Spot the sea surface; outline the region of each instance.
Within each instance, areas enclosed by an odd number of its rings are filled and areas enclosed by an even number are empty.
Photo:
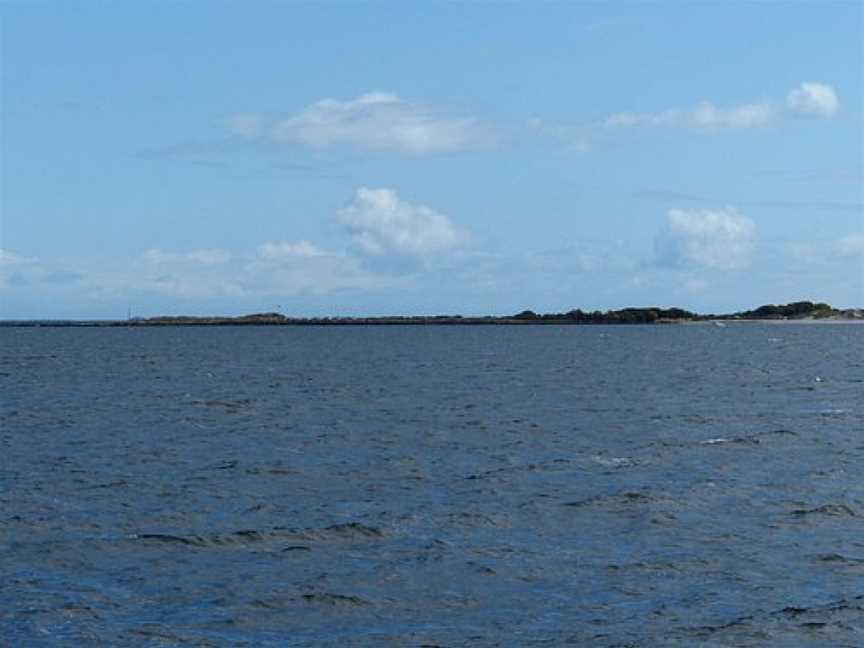
[[[739,646],[864,647],[864,324],[732,324],[653,326],[479,326],[112,328],[0,328],[0,647],[98,646],[591,647]]]

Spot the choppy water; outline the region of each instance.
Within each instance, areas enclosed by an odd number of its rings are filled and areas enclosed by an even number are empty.
[[[749,325],[740,326],[244,328],[91,329],[0,329],[0,646],[63,646],[863,646],[864,638],[864,325]]]

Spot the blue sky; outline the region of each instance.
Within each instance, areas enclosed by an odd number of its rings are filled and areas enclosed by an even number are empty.
[[[176,313],[242,313],[277,310],[293,315],[420,313],[500,313],[671,304],[711,312],[803,299],[825,300],[842,307],[864,305],[864,5],[858,2],[696,3],[360,2],[33,2],[0,3],[2,82],[0,86],[0,318],[111,318]]]

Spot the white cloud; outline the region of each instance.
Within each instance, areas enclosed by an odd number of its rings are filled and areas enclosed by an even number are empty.
[[[348,249],[331,251],[306,240],[264,242],[249,252],[231,254],[219,248],[169,252],[156,248],[148,249],[124,271],[91,273],[91,278],[98,287],[94,292],[107,300],[133,294],[169,296],[180,299],[209,299],[222,298],[253,299],[270,296],[324,295],[349,291],[375,291],[412,281],[406,275],[433,269],[435,265],[432,255],[458,246],[467,237],[446,216],[428,207],[404,202],[393,190],[360,188],[351,202],[337,213],[338,219],[351,240]]]
[[[655,254],[658,264],[675,267],[699,267],[722,270],[731,270],[745,266],[755,241],[756,229],[753,221],[739,214],[732,207],[724,210],[689,210],[673,209],[668,212],[666,226],[655,239]]]
[[[293,257],[310,258],[326,256],[328,253],[306,240],[302,240],[296,243],[290,243],[286,242],[278,243],[265,243],[257,248],[257,252],[258,256],[264,259],[281,259]]]
[[[608,129],[635,127],[681,127],[702,130],[743,130],[765,127],[774,124],[783,117],[786,111],[791,114],[830,117],[836,114],[839,104],[836,92],[830,85],[806,81],[787,94],[785,108],[776,102],[766,99],[728,107],[718,106],[709,101],[703,101],[689,108],[673,108],[657,112],[642,113],[620,112],[607,117],[601,124]]]
[[[392,189],[372,189],[361,187],[357,192],[353,201],[338,212],[340,221],[351,235],[356,245],[362,253],[375,256],[391,253],[406,255],[420,255],[456,247],[466,239],[467,235],[455,227],[447,216],[423,205],[415,205],[402,201]]]
[[[788,93],[786,100],[787,108],[794,113],[807,116],[830,117],[837,113],[839,106],[839,99],[833,87],[827,84],[812,82],[805,82]]]
[[[719,107],[708,101],[704,101],[691,108],[683,109],[675,108],[656,113],[640,113],[624,112],[615,114],[607,118],[603,123],[608,128],[647,126],[687,127],[708,130],[737,130],[763,127],[771,124],[776,118],[776,111],[767,100],[730,107]]]
[[[229,121],[229,127],[238,134],[249,137],[257,137],[278,142],[299,144],[318,149],[341,145],[345,145],[364,150],[383,150],[415,155],[453,152],[487,146],[492,141],[488,131],[476,118],[445,115],[424,106],[404,100],[392,93],[371,92],[349,100],[323,99],[288,117],[275,118],[257,114],[236,115]]]

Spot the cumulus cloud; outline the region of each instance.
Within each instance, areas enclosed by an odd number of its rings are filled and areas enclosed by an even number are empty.
[[[417,155],[452,152],[483,147],[490,143],[490,133],[476,118],[446,115],[427,107],[407,101],[392,93],[371,92],[349,100],[324,99],[314,103],[294,115],[278,118],[257,114],[236,115],[229,122],[230,128],[237,134],[276,142],[297,144],[319,149],[342,145],[364,150],[394,151],[399,153]]]
[[[722,210],[691,210],[673,209],[668,212],[666,226],[656,237],[654,243],[656,260],[659,265],[674,267],[698,267],[721,270],[731,270],[745,266],[755,241],[756,227],[752,220],[741,215],[733,207]]]
[[[836,92],[833,87],[827,84],[812,82],[805,82],[789,92],[786,99],[787,108],[793,113],[807,116],[830,117],[837,113],[839,106],[839,100]]]
[[[454,248],[464,241],[467,235],[455,227],[447,216],[423,205],[415,205],[404,201],[391,189],[372,189],[360,187],[352,201],[339,212],[339,220],[349,233],[358,249],[364,254],[373,256],[386,254],[419,255]]]

